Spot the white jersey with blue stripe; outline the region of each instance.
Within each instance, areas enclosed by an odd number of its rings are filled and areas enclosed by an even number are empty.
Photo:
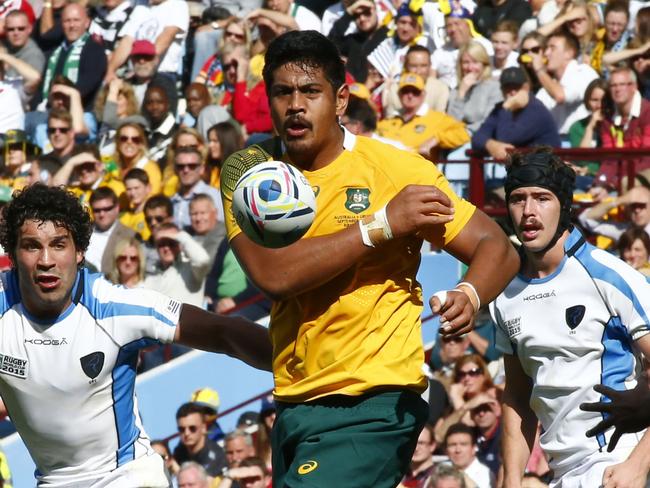
[[[542,424],[541,446],[550,458],[550,465],[557,476],[578,465],[591,454],[603,450],[613,430],[594,438],[587,438],[585,432],[602,420],[602,415],[594,412],[585,412],[579,409],[580,403],[602,401],[602,397],[591,388],[600,382],[620,391],[635,386],[636,370],[640,365],[633,342],[648,333],[650,313],[650,285],[643,276],[618,258],[585,242],[578,230],[574,230],[565,241],[565,256],[557,271],[542,279],[531,279],[518,275],[490,306],[496,326],[497,347],[505,353],[517,356],[525,373],[534,381],[530,405]],[[639,433],[623,435],[613,455],[639,443]]]
[[[73,292],[74,301],[54,322],[44,323],[30,316],[22,304],[16,274],[12,271],[1,274],[0,309],[0,393],[15,425],[37,466],[36,476],[40,486],[54,487],[65,486],[83,487],[88,486],[130,461],[152,453],[150,443],[141,423],[134,393],[137,357],[139,349],[158,342],[167,343],[173,339],[181,308],[181,303],[157,292],[141,289],[129,289],[111,284],[98,274],[91,274],[85,269],[79,272]]]

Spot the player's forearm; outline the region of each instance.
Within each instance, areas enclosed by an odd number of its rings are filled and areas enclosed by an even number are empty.
[[[279,300],[288,298],[315,288],[332,279],[351,267],[371,252],[373,248],[364,246],[358,225],[354,225],[342,231],[325,236],[303,239],[287,247],[278,249],[268,249],[253,243],[243,234],[233,238],[232,246],[250,279],[255,285],[272,299]],[[273,273],[269,268],[269,263],[273,264]]]
[[[634,463],[638,472],[647,473],[650,471],[650,428],[644,434],[639,443],[635,447],[628,457],[628,461]]]
[[[528,406],[520,403],[511,403],[504,398],[502,418],[503,422],[502,451],[504,474],[504,488],[513,488],[520,487],[527,463],[534,443],[537,420]]]
[[[271,371],[272,361],[272,348],[267,329],[244,318],[224,316],[208,312],[197,307],[184,303],[174,341],[190,347],[213,352],[222,353],[241,360],[253,367],[264,370]]]

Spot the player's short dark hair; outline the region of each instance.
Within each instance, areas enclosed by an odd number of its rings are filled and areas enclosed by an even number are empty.
[[[377,126],[377,114],[368,101],[357,97],[350,97],[345,114],[350,120],[361,123],[365,131],[375,131]]]
[[[447,445],[449,437],[455,434],[466,434],[470,436],[472,444],[475,445],[477,442],[477,436],[475,428],[463,423],[459,422],[452,425],[448,428],[444,438],[444,444]]]
[[[57,226],[63,227],[69,231],[72,236],[77,251],[85,252],[88,246],[93,229],[92,221],[88,212],[80,203],[78,197],[68,191],[63,187],[49,187],[41,183],[36,183],[14,193],[14,198],[2,210],[2,220],[0,224],[0,244],[13,259],[15,255],[20,229],[26,220],[35,220],[41,222],[52,222]]]
[[[137,180],[144,184],[144,185],[148,185],[150,182],[148,175],[144,169],[138,168],[131,168],[125,175],[123,179],[125,183],[128,180]]]
[[[91,205],[99,200],[110,199],[113,204],[118,204],[118,198],[116,194],[110,187],[105,186],[101,186],[92,191],[89,201]]]
[[[268,94],[272,86],[274,72],[283,65],[294,64],[307,71],[322,69],[325,76],[332,87],[334,94],[345,82],[345,68],[339,52],[335,44],[318,32],[313,30],[305,31],[290,31],[278,37],[270,44],[265,56],[265,63],[263,71],[263,76]]]
[[[195,413],[202,415],[204,414],[204,410],[202,406],[194,402],[188,402],[181,405],[178,409],[176,413],[176,418],[177,420]]]
[[[164,208],[166,212],[169,216],[173,216],[173,204],[171,199],[162,194],[158,194],[151,197],[146,201],[144,207],[144,211],[150,210],[158,208]]]

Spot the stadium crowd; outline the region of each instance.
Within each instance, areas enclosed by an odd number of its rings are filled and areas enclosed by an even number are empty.
[[[340,124],[354,134],[372,137],[435,161],[465,161],[467,149],[500,161],[513,149],[538,145],[589,148],[650,148],[650,6],[639,0],[586,1],[582,0],[345,0],[327,5],[307,0],[134,0],[14,0],[0,5],[0,139],[1,149],[0,202],[10,202],[12,192],[38,181],[70,188],[91,211],[95,224],[85,264],[118,285],[155,289],[183,302],[257,319],[268,314],[270,305],[248,280],[225,239],[223,207],[219,188],[221,163],[233,152],[273,136],[273,128],[262,71],[265,51],[273,39],[288,30],[317,30],[333,40],[345,61],[351,99]],[[440,338],[432,352],[429,367],[430,422],[421,434],[409,471],[401,487],[493,487],[500,467],[499,442],[503,372],[493,340],[489,315],[483,310],[477,330],[459,338]],[[270,449],[268,438],[275,407],[265,399],[261,413],[242,417],[237,431],[225,435],[214,421],[219,405],[217,392],[204,390],[177,411],[179,446],[171,453],[164,442],[155,443],[179,486],[258,487],[269,486]],[[611,163],[575,162],[580,198],[594,203],[579,215],[578,224],[597,240],[599,247],[611,250],[641,272],[650,276],[650,165],[641,160],[633,189],[618,195],[619,181]],[[545,486],[549,468],[538,444],[528,464],[527,486]],[[175,344],[144,352],[140,366],[143,371],[187,350]],[[466,164],[441,164],[441,168],[459,194],[466,194],[469,174]],[[498,187],[505,174],[502,164],[489,165],[488,184]]]

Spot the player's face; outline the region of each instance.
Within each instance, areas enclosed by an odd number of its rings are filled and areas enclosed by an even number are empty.
[[[225,453],[227,462],[229,467],[235,467],[246,458],[254,454],[252,447],[248,445],[243,437],[235,437],[227,441],[225,445]]]
[[[474,459],[474,447],[471,436],[465,433],[457,433],[450,435],[447,439],[446,452],[452,462],[457,468],[464,469],[470,465]]]
[[[337,117],[344,115],[349,92],[345,84],[335,93],[321,68],[309,68],[294,64],[285,64],[274,71],[272,84],[270,90],[270,105],[272,118],[275,128],[282,139],[293,162],[304,168],[312,168],[323,160],[326,165],[337,156],[341,149],[337,134],[340,135],[340,129],[337,123]]]
[[[70,231],[63,227],[57,226],[51,221],[40,222],[35,220],[26,220],[20,228],[15,255],[15,266],[18,274],[20,290],[25,306],[29,313],[40,318],[54,318],[64,311],[71,301],[71,292],[76,278],[78,266],[83,259],[83,252],[77,251]]]
[[[632,266],[633,268],[638,269],[644,266],[648,261],[648,252],[643,243],[640,239],[636,239],[631,246],[623,251],[622,256],[626,263]]]
[[[198,413],[192,413],[184,417],[177,419],[178,431],[180,435],[180,440],[186,447],[191,448],[200,445],[205,438],[206,428],[202,415]]]
[[[559,223],[561,206],[557,197],[549,190],[539,187],[523,187],[515,190],[511,193],[508,205],[510,215],[518,238],[526,250],[533,252],[541,251],[548,245],[555,235]]]

